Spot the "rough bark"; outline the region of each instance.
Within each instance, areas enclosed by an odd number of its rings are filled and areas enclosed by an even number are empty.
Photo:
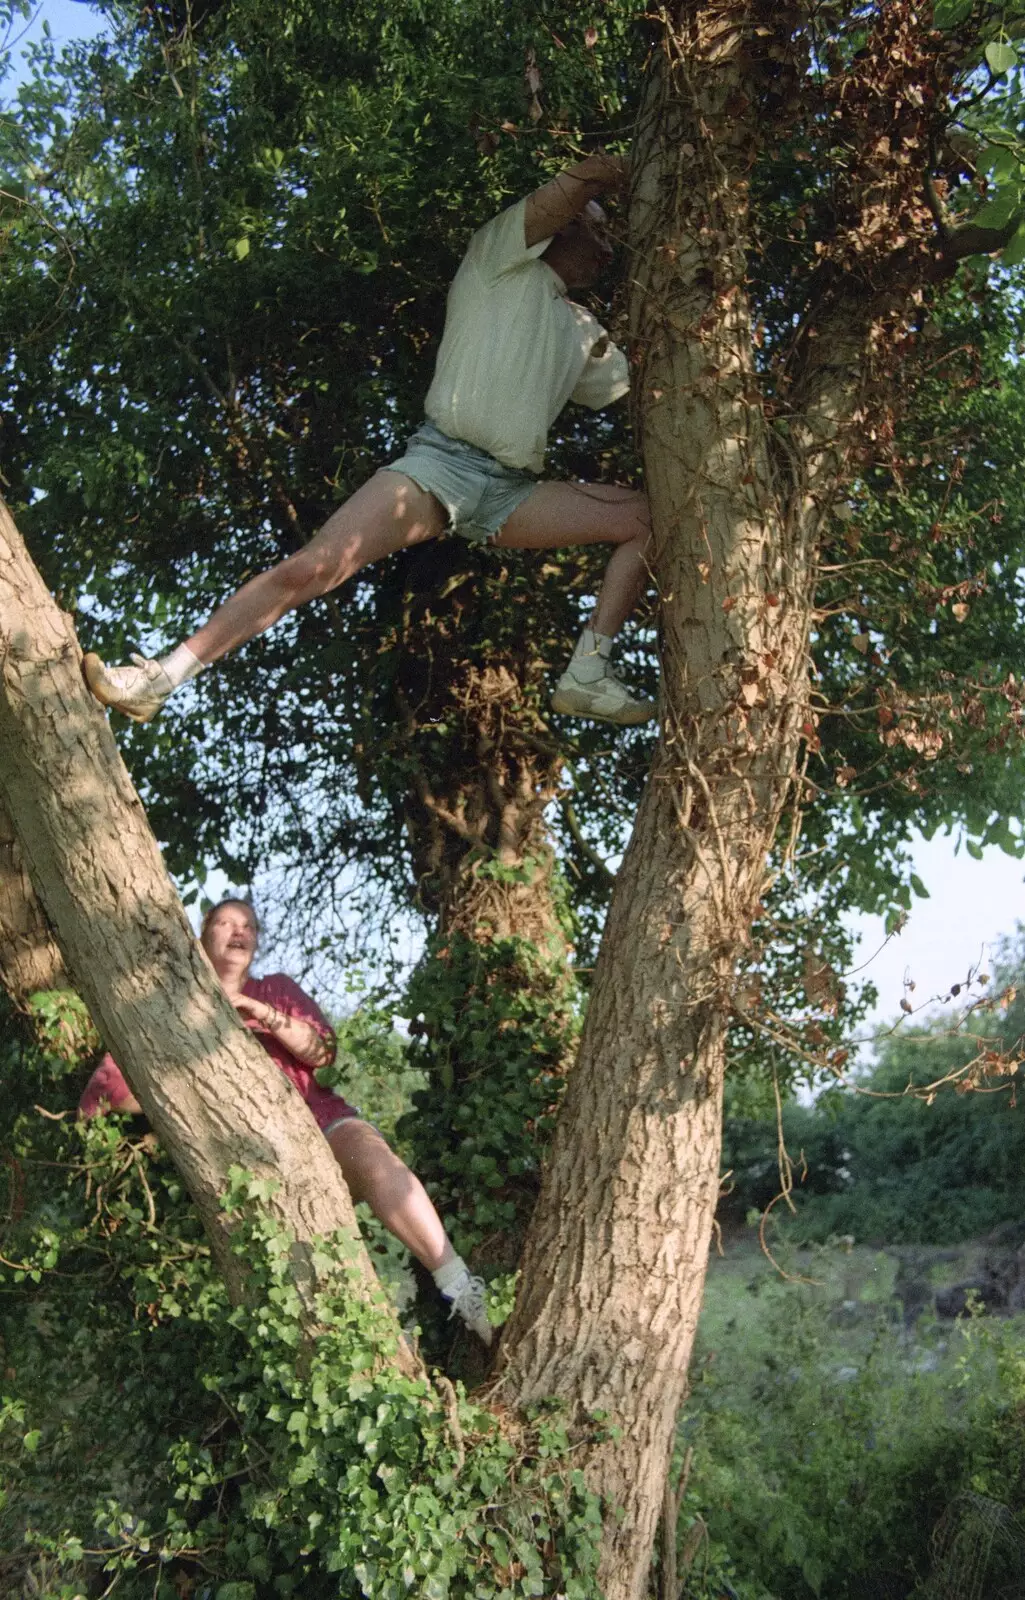
[[[317,1283],[311,1241],[340,1231],[349,1236],[365,1296],[378,1293],[376,1277],[360,1241],[348,1191],[301,1098],[240,1022],[193,937],[104,716],[83,687],[74,629],[47,592],[5,507],[0,504],[0,795],[12,819],[30,881],[59,943],[66,969],[178,1168],[208,1229],[218,1262],[235,1297],[244,1291],[244,1267],[230,1254],[219,1204],[232,1165],[279,1184],[268,1207],[294,1235],[293,1272],[308,1328],[314,1330]],[[400,1340],[398,1361],[412,1371],[413,1358]]]
[[[644,1591],[701,1297],[718,1182],[722,1088],[734,974],[765,884],[774,837],[797,774],[802,738],[815,738],[809,708],[808,650],[820,526],[844,477],[881,323],[924,272],[927,248],[904,253],[905,273],[858,271],[827,261],[790,359],[783,426],[778,395],[768,402],[758,372],[748,278],[750,173],[765,126],[759,91],[760,63],[768,61],[777,95],[781,59],[799,76],[802,56],[793,12],[763,3],[675,7],[656,50],[634,146],[631,220],[635,397],[653,516],[652,564],[660,595],[663,677],[660,740],[606,923],[579,1059],[573,1071],[522,1263],[521,1291],[502,1345],[502,1397],[522,1405],[559,1395],[580,1421],[596,1410],[606,1414],[612,1436],[587,1448],[586,1473],[607,1504],[601,1575],[605,1600],[638,1600]],[[883,178],[871,170],[851,212],[892,215]]]
[[[61,956],[51,929],[26,873],[12,821],[6,810],[0,805],[0,982],[18,1008],[34,993],[69,987]]]
[[[783,541],[761,411],[753,405],[748,313],[734,251],[743,249],[743,151],[735,127],[702,172],[702,201],[715,221],[716,243],[703,240],[673,190],[681,143],[697,148],[699,116],[723,133],[739,78],[740,37],[728,18],[702,44],[708,67],[697,105],[668,93],[667,73],[656,74],[634,153],[643,173],[634,211],[634,237],[641,243],[634,323],[643,364],[645,463],[655,531],[653,565],[662,598],[662,736],[614,894],[597,967],[581,1052],[569,1086],[522,1270],[523,1287],[507,1338],[505,1392],[522,1404],[553,1394],[572,1399],[579,1412],[604,1411],[617,1433],[589,1453],[588,1476],[617,1514],[607,1517],[602,1577],[606,1600],[633,1600],[643,1592],[700,1303],[718,1185],[722,1092],[732,973],[762,889],[767,855],[791,780],[805,706],[804,664],[809,605],[806,550]]]

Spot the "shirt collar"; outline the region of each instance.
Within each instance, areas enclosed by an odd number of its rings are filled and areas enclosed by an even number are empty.
[[[547,261],[543,263],[554,280],[557,291],[561,296],[566,296],[568,291],[567,286],[558,273],[553,269]]]

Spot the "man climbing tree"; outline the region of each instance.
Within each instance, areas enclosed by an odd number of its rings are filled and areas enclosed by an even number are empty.
[[[635,604],[644,581],[648,520],[643,494],[611,485],[539,482],[549,428],[569,398],[597,409],[624,395],[629,387],[626,359],[589,312],[566,297],[566,290],[594,284],[613,254],[597,195],[621,183],[625,168],[619,159],[598,153],[569,169],[477,231],[453,283],[435,377],[427,396],[427,422],[414,434],[403,457],[381,470],[333,515],[307,547],[243,586],[193,637],[163,658],[110,669],[93,653],[84,659],[85,678],[97,699],[138,721],[148,721],[175,689],[235,647],[261,633],[290,610],[337,587],[369,563],[447,531],[504,548],[546,549],[600,542],[616,544],[592,620],[584,630],[552,700],[554,710],[633,726],[653,718],[653,703],[631,696],[609,665],[613,640]]]

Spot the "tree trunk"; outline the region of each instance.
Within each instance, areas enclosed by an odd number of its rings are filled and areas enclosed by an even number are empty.
[[[293,1273],[307,1327],[314,1332],[317,1283],[312,1241],[342,1231],[352,1243],[364,1296],[379,1294],[376,1276],[359,1239],[351,1201],[326,1141],[318,1137],[302,1099],[241,1023],[194,939],[104,717],[84,688],[74,631],[45,588],[6,509],[0,503],[0,795],[10,814],[33,888],[60,944],[67,970],[194,1198],[233,1296],[243,1293],[245,1272],[229,1248],[220,1205],[232,1166],[278,1183],[267,1207],[294,1236]],[[401,1340],[397,1360],[409,1371],[416,1363]]]
[[[382,593],[378,616],[383,642],[393,642],[398,656],[390,718],[400,723],[408,780],[402,807],[419,899],[442,937],[456,931],[481,940],[522,937],[565,958],[568,950],[551,894],[554,859],[543,815],[563,784],[564,754],[538,710],[546,697],[550,663],[523,615],[509,604],[507,586],[495,578],[493,553],[480,553],[457,539],[432,542],[406,554],[397,575],[401,582]]]
[[[539,1187],[540,1161],[576,1039],[576,995],[567,930],[557,902],[555,860],[544,815],[563,782],[563,754],[540,713],[551,668],[542,643],[556,628],[530,625],[509,603],[509,586],[494,577],[494,553],[481,554],[455,539],[426,545],[404,557],[399,588],[382,595],[381,638],[395,641],[397,662],[392,693],[398,708],[408,780],[402,809],[418,893],[433,928],[408,995],[415,1039],[413,1060],[430,1080],[400,1128],[415,1167],[453,1228],[458,1247],[476,1267],[493,1272],[514,1270]],[[426,1335],[450,1344],[450,1332],[436,1323],[427,1281],[420,1316]]]
[[[33,993],[70,987],[52,931],[26,873],[13,824],[7,810],[0,806],[0,982],[19,1009]]]
[[[767,860],[809,723],[807,666],[817,525],[839,470],[835,427],[812,434],[821,495],[810,493],[811,458],[777,446],[759,390],[747,288],[748,182],[759,113],[746,91],[751,37],[771,8],[725,4],[684,8],[678,34],[667,27],[651,72],[634,147],[631,221],[637,406],[653,517],[653,566],[661,600],[663,682],[660,739],[605,928],[579,1059],[573,1070],[522,1264],[521,1291],[503,1343],[501,1392],[517,1405],[559,1395],[581,1421],[596,1409],[606,1415],[610,1437],[587,1448],[586,1475],[607,1504],[601,1577],[606,1600],[638,1600],[644,1591],[699,1308],[718,1186],[722,1091],[733,976],[766,880]],[[843,394],[858,377],[855,351],[851,354]]]

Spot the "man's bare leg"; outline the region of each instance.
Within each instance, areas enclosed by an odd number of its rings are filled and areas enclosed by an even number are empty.
[[[138,721],[148,721],[178,686],[232,649],[263,632],[287,612],[345,582],[366,565],[444,532],[448,517],[438,501],[403,474],[382,469],[330,516],[309,545],[250,581],[221,606],[195,635],[158,662],[147,662],[136,656],[134,666],[108,668],[94,655],[86,656],[83,665],[87,682],[96,698]]]
[[[329,517],[312,541],[302,549],[248,582],[214,612],[206,624],[185,643],[204,664],[212,663],[231,650],[262,633],[291,610],[339,586],[368,564],[442,533],[448,517],[435,497],[400,473],[385,469],[375,475]]]
[[[650,537],[650,516],[644,494],[617,486],[580,483],[541,483],[505,522],[495,542],[504,547],[546,549],[600,542],[615,544],[594,612],[554,693],[552,707],[560,713],[595,717],[628,726],[650,721],[656,712],[653,703],[633,697],[610,668],[612,641],[640,598],[648,572],[647,548]]]

